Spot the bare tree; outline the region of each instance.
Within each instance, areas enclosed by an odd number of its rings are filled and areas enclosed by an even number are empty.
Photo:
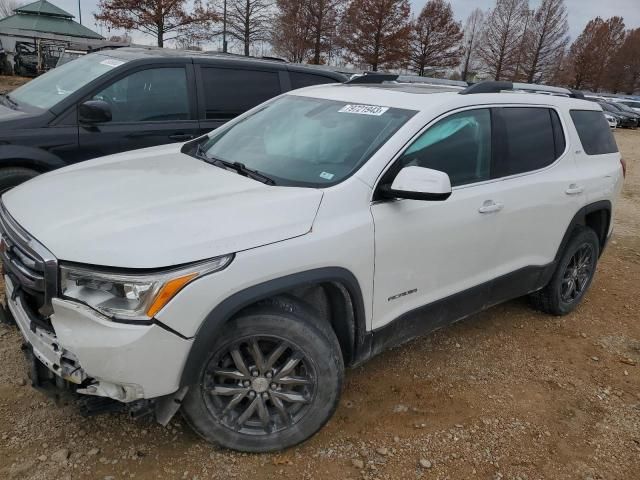
[[[156,37],[158,47],[163,47],[165,41],[178,39],[192,28],[200,33],[209,31],[218,17],[214,10],[209,6],[204,6],[201,0],[194,0],[193,5],[189,10],[185,0],[100,0],[98,4],[98,13],[94,15],[97,21],[102,23],[111,28],[123,29],[127,31],[134,30]]]
[[[311,37],[313,41],[313,56],[310,63],[317,64],[322,63],[322,54],[326,52],[330,52],[337,33],[338,22],[342,7],[346,1],[342,0],[308,0],[307,5]]]
[[[227,13],[228,31],[229,35],[237,40],[243,45],[244,51],[244,55],[249,56],[251,47],[253,43],[270,39],[269,38],[271,23],[273,16],[272,6],[274,5],[272,0],[229,0],[227,4]]]
[[[391,68],[406,65],[408,59],[409,41],[411,33],[410,14],[410,5],[408,0],[352,0],[346,11],[341,27],[340,42],[345,51],[346,60],[355,64],[368,64],[375,72],[381,67]]]
[[[312,48],[312,35],[311,20],[309,15],[307,6],[310,0],[276,0],[277,12],[274,18],[272,31],[270,40],[276,53],[282,55],[290,61],[300,63],[307,59]]]
[[[607,70],[607,77],[605,81],[606,87],[615,93],[620,92],[631,94],[640,89],[640,54],[640,28],[628,31],[624,41],[620,47],[614,54]]]
[[[467,19],[464,30],[464,36],[463,40],[464,46],[464,53],[461,79],[466,82],[471,70],[476,70],[478,57],[478,44],[484,21],[484,13],[478,8],[476,8]]]
[[[14,14],[14,10],[19,7],[26,4],[27,2],[23,0],[0,0],[0,18],[4,18],[10,16]]]
[[[524,68],[527,82],[532,83],[551,77],[557,64],[558,56],[565,52],[569,40],[568,33],[569,29],[566,6],[564,0],[543,0],[541,4],[532,17],[526,36]]]
[[[568,68],[569,84],[578,89],[587,88],[597,91],[602,87],[605,80],[605,73],[615,53],[624,42],[625,33],[624,20],[620,17],[611,17],[605,21],[600,16],[590,21],[580,35],[571,46],[569,53]]]
[[[463,35],[460,24],[454,20],[451,5],[443,0],[429,0],[423,8],[419,16],[412,24],[412,33],[410,49],[410,60],[411,68],[421,76],[424,76],[427,68],[447,68],[459,65],[463,50],[461,42]]]
[[[520,47],[528,8],[528,0],[497,0],[496,6],[489,12],[483,30],[481,43],[478,51],[488,73],[496,80],[512,76],[517,59],[517,54]]]

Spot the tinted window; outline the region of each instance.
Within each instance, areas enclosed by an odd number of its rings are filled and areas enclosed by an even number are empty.
[[[190,119],[186,73],[184,68],[159,68],[140,71],[132,74],[114,83],[94,96],[93,98],[106,101],[111,106],[113,122],[131,122],[154,121],[185,120]]]
[[[629,101],[625,100],[625,101],[620,102],[632,108],[640,108],[640,102],[636,101]]]
[[[295,72],[289,72],[292,88],[292,89],[296,89],[321,84],[336,83],[336,80],[324,76],[305,73]]]
[[[452,115],[438,122],[426,131],[405,151],[400,160],[400,165],[404,167],[412,165],[429,168],[447,173],[453,186],[466,184],[488,179],[491,165],[491,115],[488,109],[466,111]]]
[[[583,147],[586,154],[591,155],[598,155],[618,152],[618,149],[614,137],[604,116],[601,111],[592,111],[572,110],[571,115],[581,141]]]
[[[227,69],[223,68],[203,68],[202,73],[205,95],[206,119],[230,119],[281,93],[278,72]]]
[[[504,133],[499,139],[502,145],[501,154],[497,156],[493,176],[499,177],[537,170],[549,165],[555,161],[556,157],[555,136],[552,121],[551,110],[544,108],[501,108],[496,110],[496,119],[501,125],[501,129]]]

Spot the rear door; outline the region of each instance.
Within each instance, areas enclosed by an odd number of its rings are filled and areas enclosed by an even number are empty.
[[[496,259],[495,272],[496,278],[492,286],[491,298],[493,303],[524,294],[539,287],[538,280],[544,267],[552,263],[569,224],[580,208],[581,198],[585,195],[579,184],[576,166],[566,132],[567,122],[556,109],[550,107],[528,106],[506,106],[492,110],[498,140],[492,173],[496,203],[500,204],[500,211],[495,214],[500,218],[495,246]]]
[[[199,125],[196,115],[195,83],[192,63],[180,65],[172,64],[140,67],[121,76],[114,81],[94,92],[89,98],[107,102],[111,106],[112,120],[101,124],[84,125],[79,122],[79,141],[81,155],[86,159],[114,153],[170,143],[186,141],[198,135]]]
[[[286,75],[286,71],[265,66],[225,65],[201,63],[196,65],[198,87],[199,107],[200,133],[203,134],[215,129],[232,119],[261,103],[282,93]]]

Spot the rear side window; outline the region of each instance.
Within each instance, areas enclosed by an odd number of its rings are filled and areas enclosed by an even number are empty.
[[[333,83],[338,83],[333,79],[328,77],[306,73],[296,72],[290,72],[291,88],[293,89],[297,89],[315,85]]]
[[[201,69],[205,96],[206,119],[218,119],[225,120],[230,119],[281,93],[279,77],[277,72],[253,70],[205,67]]]
[[[577,131],[585,153],[589,155],[599,155],[619,152],[613,135],[607,122],[602,112],[598,111],[572,110],[570,114]]]
[[[501,146],[500,150],[501,154],[497,154],[492,177],[497,178],[537,170],[552,164],[565,150],[566,145],[561,124],[556,112],[550,109],[530,107],[526,108],[519,107],[495,109],[496,120],[500,125],[500,130],[505,133],[497,139]]]

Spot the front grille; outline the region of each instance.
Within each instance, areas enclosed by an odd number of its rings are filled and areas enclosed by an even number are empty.
[[[10,277],[14,285],[14,297],[19,295],[24,308],[35,323],[50,329],[51,325],[49,319],[53,312],[51,300],[57,294],[58,282],[58,268],[56,258],[17,223],[10,215],[1,201],[0,203],[0,232],[2,239],[0,246],[0,256],[5,271]]]

